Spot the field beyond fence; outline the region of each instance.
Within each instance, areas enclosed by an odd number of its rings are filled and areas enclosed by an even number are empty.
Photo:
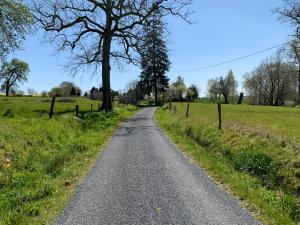
[[[158,123],[170,136],[174,141],[196,161],[205,168],[219,181],[230,187],[231,191],[243,200],[249,209],[255,213],[259,219],[267,224],[274,224],[279,225],[300,223],[300,203],[299,199],[300,193],[300,108],[254,106],[248,105],[221,105],[222,129],[219,128],[218,104],[194,103],[173,103],[159,109],[156,114]]]

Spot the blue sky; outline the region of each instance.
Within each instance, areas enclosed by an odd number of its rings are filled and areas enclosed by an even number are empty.
[[[190,17],[195,23],[190,25],[176,18],[167,18],[169,33],[167,40],[168,46],[170,50],[169,56],[172,63],[172,67],[168,75],[172,82],[179,75],[183,76],[187,85],[194,84],[200,87],[202,96],[206,91],[207,80],[221,75],[225,75],[231,68],[239,82],[239,90],[243,90],[242,85],[243,75],[253,69],[265,58],[272,54],[275,50],[271,51],[228,64],[204,70],[185,72],[179,72],[182,71],[214,64],[221,62],[280,44],[288,40],[291,30],[288,25],[277,20],[277,15],[273,14],[271,10],[281,5],[282,0],[207,0],[194,0],[193,10],[198,12]],[[84,90],[88,90],[94,86],[99,86],[101,82],[100,74],[92,76],[91,74],[80,75],[73,78],[62,69],[67,54],[57,55],[54,50],[55,46],[48,43],[43,43],[43,37],[41,32],[37,32],[29,37],[24,44],[24,50],[11,55],[10,58],[15,57],[19,58],[29,63],[31,71],[28,82],[20,88],[25,91],[29,88],[33,88],[37,91],[48,90],[66,80],[74,82]],[[112,88],[117,90],[124,89],[130,80],[137,79],[140,72],[139,68],[131,65],[124,65],[124,70],[120,71],[113,64],[112,69],[111,80]]]

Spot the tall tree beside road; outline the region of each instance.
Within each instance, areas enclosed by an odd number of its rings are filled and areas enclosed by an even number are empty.
[[[168,55],[168,51],[165,43],[164,36],[164,26],[165,26],[161,20],[161,14],[158,12],[156,12],[145,26],[143,32],[145,36],[142,45],[140,49],[141,59],[141,67],[142,71],[140,75],[141,87],[145,94],[150,94],[154,92],[155,100],[156,105],[158,105],[158,91],[165,91],[168,87],[169,83],[169,79],[166,75],[170,68],[170,63]]]
[[[74,0],[70,1],[60,0],[32,0],[32,10],[36,19],[40,22],[44,30],[50,34],[50,41],[54,41],[58,43],[58,50],[71,49],[73,56],[70,62],[71,69],[76,73],[86,66],[97,66],[101,65],[102,69],[103,100],[102,107],[106,111],[113,109],[112,108],[110,81],[110,61],[111,57],[116,60],[122,59],[130,63],[138,63],[137,56],[139,42],[143,34],[142,31],[144,26],[155,11],[160,10],[163,16],[168,15],[172,15],[177,16],[187,21],[188,12],[187,8],[192,2],[192,0],[106,0]]]

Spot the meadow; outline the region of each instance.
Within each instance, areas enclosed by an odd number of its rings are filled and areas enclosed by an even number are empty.
[[[300,108],[251,106],[247,105],[222,105],[222,119],[223,125],[221,130],[218,129],[218,113],[216,104],[196,103],[191,103],[189,117],[186,118],[187,103],[172,103],[172,109],[167,105],[157,110],[156,117],[161,128],[165,130],[172,140],[196,162],[208,172],[222,186],[241,200],[242,204],[254,213],[259,220],[266,224],[282,225],[287,224],[300,224],[300,219]]]
[[[36,97],[0,97],[0,224],[52,224],[53,220],[63,209],[67,202],[74,193],[76,187],[96,160],[101,150],[108,141],[121,122],[136,112],[138,108],[134,106],[119,106],[115,105],[114,112],[109,113],[97,112],[90,113],[92,103],[95,111],[98,107],[99,102],[83,98],[68,99],[58,98],[54,108],[54,114],[52,119],[47,119],[50,106],[50,98]],[[80,106],[79,118],[75,118],[75,104]]]

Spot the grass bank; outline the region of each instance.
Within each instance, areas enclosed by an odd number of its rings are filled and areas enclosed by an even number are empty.
[[[186,104],[182,103],[176,103],[176,115],[166,107],[158,109],[156,113],[156,117],[159,124],[176,144],[212,175],[212,177],[240,199],[246,207],[254,213],[259,220],[266,224],[277,225],[300,224],[300,207],[299,202],[300,187],[299,172],[300,166],[299,147],[300,115],[300,110],[291,108],[261,107],[242,105],[223,105],[223,130],[217,130],[217,108],[215,104],[190,104],[190,118],[185,118]]]
[[[121,122],[136,112],[138,108],[131,106],[116,108],[113,113],[105,114],[101,112],[89,113],[91,103],[97,106],[98,102],[80,98],[72,102],[63,102],[57,103],[52,121],[48,119],[49,102],[43,98],[36,97],[10,98],[0,97],[0,220],[0,224],[51,224],[56,216],[62,211],[64,206],[73,194],[77,184],[81,181],[85,174],[94,162],[102,149]],[[81,119],[74,118],[74,108],[77,103],[81,106]]]

